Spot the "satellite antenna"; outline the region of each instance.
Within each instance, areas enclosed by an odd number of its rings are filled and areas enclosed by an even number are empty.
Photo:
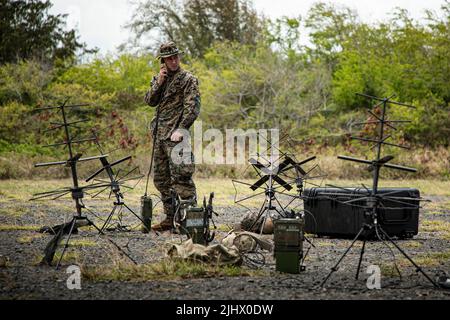
[[[249,167],[253,169],[259,177],[257,181],[253,183],[249,183],[241,180],[232,180],[235,190],[235,203],[240,205],[251,211],[244,203],[264,194],[264,200],[257,214],[257,218],[250,228],[251,231],[263,216],[265,220],[261,228],[261,232],[272,211],[280,217],[285,218],[290,215],[287,212],[289,206],[302,195],[304,186],[310,178],[313,179],[318,177],[313,176],[318,167],[318,164],[311,169],[306,169],[302,166],[315,160],[315,156],[306,159],[302,161],[298,161],[292,153],[284,152],[273,143],[267,140],[267,138],[261,135],[268,143],[268,148],[262,153],[257,154],[249,160]],[[239,199],[238,190],[239,185],[243,186],[253,194]],[[279,196],[285,196],[291,199],[285,204],[281,203]],[[286,141],[290,138],[286,134],[280,141]],[[297,194],[288,193],[295,189],[293,188],[297,186]],[[264,155],[270,154],[270,157]]]
[[[75,145],[95,141],[97,137],[89,137],[78,139],[72,133],[71,129],[81,123],[89,122],[88,118],[69,122],[67,113],[69,109],[89,106],[89,104],[83,104],[67,105],[68,99],[59,106],[53,106],[38,108],[32,111],[40,112],[51,110],[55,110],[59,111],[63,122],[51,123],[53,127],[45,131],[51,131],[59,129],[64,129],[64,141],[59,143],[52,144],[44,147],[56,147],[63,146],[67,148],[68,156],[67,160],[45,163],[36,164],[35,167],[65,166],[70,168],[72,182],[72,186],[35,194],[31,200],[38,200],[47,199],[56,200],[66,195],[70,194],[75,204],[75,213],[70,222],[62,225],[59,229],[53,240],[47,245],[44,258],[42,262],[50,265],[53,260],[58,245],[63,236],[67,233],[67,239],[56,267],[58,270],[60,266],[65,253],[68,247],[70,239],[78,226],[92,226],[99,231],[99,233],[103,234],[102,230],[97,227],[88,217],[83,214],[83,210],[87,209],[83,201],[84,196],[87,191],[109,186],[109,184],[102,183],[98,183],[86,186],[80,186],[78,175],[77,167],[79,163],[102,159],[106,159],[109,155],[101,155],[83,158],[83,153],[75,153],[74,149]],[[132,260],[125,252],[110,239],[107,239],[112,243],[124,254]]]
[[[439,287],[434,280],[429,277],[388,234],[381,226],[379,222],[381,218],[380,214],[380,210],[387,209],[408,209],[420,207],[417,203],[425,200],[417,198],[394,196],[401,191],[396,191],[383,194],[379,192],[379,184],[380,172],[382,168],[386,168],[408,172],[417,172],[417,169],[389,163],[395,158],[391,155],[385,156],[382,155],[382,150],[384,145],[406,149],[410,149],[410,147],[388,142],[393,136],[386,134],[386,127],[395,130],[399,130],[394,124],[411,122],[406,120],[389,120],[387,115],[388,105],[401,106],[413,109],[417,108],[413,106],[391,100],[396,96],[394,95],[388,98],[382,98],[358,93],[357,95],[379,102],[374,108],[382,107],[380,116],[371,111],[367,111],[374,120],[358,123],[355,125],[377,125],[379,128],[376,138],[364,138],[352,136],[352,139],[373,143],[372,148],[376,148],[376,157],[372,161],[345,156],[339,156],[338,159],[369,165],[368,169],[372,174],[372,188],[370,191],[366,186],[362,185],[366,191],[362,194],[354,194],[348,189],[331,185],[328,186],[342,189],[348,191],[348,195],[344,193],[328,194],[327,195],[336,197],[352,197],[352,200],[341,201],[337,198],[333,200],[352,206],[357,206],[365,209],[365,215],[367,219],[350,245],[320,285],[324,286],[333,273],[337,271],[339,265],[357,241],[363,238],[363,243],[358,264],[356,277],[358,281],[363,257],[365,251],[367,236],[363,234],[367,231],[376,236],[381,241],[388,240],[416,269],[416,271],[422,273],[428,281],[432,283],[435,287]],[[401,205],[400,207],[388,208],[384,205],[387,202]]]
[[[124,196],[126,192],[134,189],[144,176],[139,173],[139,166],[125,171],[120,169],[116,170],[114,169],[121,164],[131,160],[132,156],[127,156],[112,163],[111,164],[107,158],[100,158],[100,160],[102,167],[92,174],[86,179],[87,183],[91,182],[95,184],[98,183],[107,185],[91,197],[95,198],[108,191],[109,191],[109,200],[114,194],[114,206],[100,230],[103,231],[107,230],[130,231],[127,227],[123,225],[122,221],[124,211],[129,213],[140,221],[147,232],[150,232],[143,220],[138,214],[125,203]],[[101,154],[105,154],[99,142],[97,131],[91,130],[96,138],[95,143]],[[111,221],[116,214],[118,217],[118,224],[113,228]],[[106,174],[106,178],[100,178],[100,174]],[[131,182],[136,182],[131,186],[127,184]],[[127,189],[126,191],[122,191],[122,189]]]

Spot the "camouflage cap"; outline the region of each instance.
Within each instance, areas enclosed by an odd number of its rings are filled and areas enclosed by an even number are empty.
[[[165,43],[160,46],[159,53],[157,57],[157,59],[161,58],[165,58],[183,53],[183,52],[179,50],[174,42],[169,42]]]

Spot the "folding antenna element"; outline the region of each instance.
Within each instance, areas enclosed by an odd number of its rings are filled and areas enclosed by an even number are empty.
[[[139,173],[139,166],[123,172],[121,175],[121,170],[119,169],[115,172],[115,167],[132,159],[132,156],[128,156],[111,163],[105,158],[100,158],[102,167],[92,174],[86,179],[86,182],[102,183],[108,185],[91,197],[94,198],[109,190],[109,199],[113,193],[115,197],[114,206],[104,223],[100,231],[108,230],[131,231],[127,227],[123,225],[122,220],[124,211],[127,211],[140,221],[145,228],[145,223],[141,217],[125,203],[124,198],[125,192],[121,188],[127,189],[127,191],[133,190],[142,179],[145,176]],[[118,222],[116,227],[107,228],[111,224],[112,218],[116,213],[118,216]],[[97,138],[96,142],[98,149],[102,152],[102,148]],[[97,177],[104,173],[105,173],[107,177],[106,180]],[[132,186],[127,185],[127,182],[138,181]],[[145,231],[149,232],[152,230],[147,230]]]
[[[377,195],[380,172],[381,167],[409,172],[417,172],[417,169],[392,164],[388,163],[393,160],[394,156],[388,156],[382,157],[382,149],[384,145],[406,149],[410,149],[410,147],[388,142],[386,141],[392,138],[392,136],[386,134],[385,130],[387,127],[394,130],[399,130],[394,124],[401,123],[408,123],[411,121],[401,120],[388,120],[387,113],[388,105],[395,105],[415,109],[416,107],[406,104],[394,101],[391,99],[396,96],[394,95],[388,98],[382,98],[359,93],[356,95],[373,100],[381,102],[374,107],[377,108],[381,107],[381,114],[378,115],[369,110],[368,112],[373,120],[358,123],[355,125],[375,125],[379,126],[378,135],[374,138],[364,138],[352,136],[351,139],[374,143],[374,147],[376,148],[376,158],[372,161],[353,158],[352,157],[340,156],[338,158],[343,160],[361,163],[369,165],[368,171],[373,172],[373,182],[372,193]]]
[[[355,279],[359,279],[360,271],[367,240],[369,236],[375,235],[377,239],[383,242],[387,241],[391,243],[426,279],[436,287],[439,287],[435,281],[419,266],[410,258],[407,254],[388,234],[382,227],[382,218],[380,214],[380,210],[389,209],[417,209],[421,207],[417,204],[425,200],[420,198],[406,197],[395,197],[401,190],[385,193],[379,193],[379,180],[381,168],[393,169],[408,172],[417,172],[416,169],[393,164],[389,163],[395,158],[390,155],[382,157],[382,147],[386,145],[401,148],[410,149],[409,147],[387,142],[392,136],[386,134],[385,129],[388,127],[394,130],[399,130],[394,124],[401,123],[407,123],[410,121],[398,120],[388,120],[387,113],[388,105],[402,106],[409,108],[415,108],[414,106],[390,100],[396,95],[387,98],[383,98],[362,94],[356,94],[371,100],[380,101],[374,108],[381,108],[380,114],[369,111],[372,120],[364,122],[357,123],[357,125],[371,125],[376,124],[379,128],[376,138],[369,138],[352,137],[352,139],[373,143],[376,150],[376,155],[375,159],[371,161],[345,156],[338,156],[339,159],[368,165],[368,169],[373,175],[373,184],[371,190],[363,185],[366,191],[361,194],[355,195],[353,190],[337,187],[349,192],[332,194],[328,193],[326,197],[331,197],[334,201],[343,203],[350,206],[364,207],[366,220],[351,244],[344,253],[322,282],[321,286],[324,286],[333,273],[337,271],[340,264],[351,249],[358,240],[362,240],[363,242]],[[386,208],[385,203],[394,203],[399,207],[393,208]]]
[[[67,105],[68,99],[59,106],[55,106],[40,108],[33,110],[38,112],[52,110],[61,111],[62,122],[52,123],[52,127],[47,131],[53,131],[59,129],[64,129],[64,134],[65,138],[63,142],[45,146],[50,147],[66,146],[68,153],[68,160],[36,164],[35,167],[39,167],[58,166],[63,165],[71,168],[72,186],[52,191],[35,194],[31,200],[49,199],[56,200],[70,193],[75,203],[76,212],[70,222],[57,227],[59,231],[55,234],[55,238],[50,241],[45,250],[45,255],[42,263],[50,265],[52,262],[58,245],[63,236],[67,234],[67,239],[61,255],[56,267],[58,269],[68,246],[71,237],[74,231],[81,226],[92,226],[102,233],[102,230],[97,227],[88,217],[83,215],[83,209],[89,210],[83,203],[84,195],[86,191],[109,186],[109,184],[103,183],[99,183],[86,186],[80,186],[78,177],[77,166],[79,162],[84,162],[96,160],[106,161],[107,155],[101,155],[83,158],[81,153],[75,153],[74,149],[74,145],[78,145],[83,143],[96,141],[96,137],[92,137],[77,139],[72,133],[71,129],[81,123],[89,121],[85,119],[73,121],[68,121],[67,110],[73,108],[90,106],[87,104],[83,104]],[[125,255],[129,256],[116,245],[112,240],[108,239],[111,242]]]
[[[260,209],[257,214],[257,218],[254,224],[249,229],[253,229],[263,216],[265,221],[262,225],[261,232],[271,212],[280,217],[286,217],[288,208],[296,200],[301,199],[304,187],[306,183],[307,179],[315,179],[322,178],[324,175],[313,175],[319,168],[318,164],[309,169],[302,166],[316,160],[315,156],[306,159],[298,162],[292,153],[284,152],[276,145],[270,141],[264,135],[259,135],[259,139],[265,139],[268,147],[249,159],[249,168],[253,169],[259,177],[257,181],[253,183],[237,180],[232,180],[235,190],[235,203],[240,205],[252,212],[253,210],[242,204],[260,196],[264,196],[264,200]],[[247,188],[253,193],[238,200],[238,186],[244,186],[244,190]],[[280,142],[289,139],[289,135],[285,135]],[[288,193],[297,187],[295,194]],[[282,199],[288,199],[287,203],[283,203]]]

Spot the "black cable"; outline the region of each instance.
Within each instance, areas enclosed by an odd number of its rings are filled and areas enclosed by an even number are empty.
[[[153,210],[157,205],[158,204],[162,202],[162,198],[159,196],[155,194],[150,194],[150,196],[153,196],[157,198],[158,199],[160,200],[158,201],[157,201],[153,207]]]
[[[243,259],[245,265],[254,270],[259,269],[266,265],[266,259],[263,253],[259,250],[249,252],[245,253],[241,253],[241,255]]]
[[[149,171],[147,176],[145,193],[144,196],[146,197],[148,193],[148,189],[149,183],[150,178],[153,167],[154,157],[156,142],[156,141],[158,134],[159,120],[160,114],[159,105],[156,110],[156,122],[154,132],[152,132],[152,139],[153,137],[152,145],[152,149],[150,165]]]
[[[313,214],[309,211],[305,209],[303,209],[298,212],[303,212],[309,214],[313,219],[315,226],[315,234],[317,234],[318,226],[317,220]],[[314,238],[310,240],[310,246],[307,251],[307,252],[301,261],[302,265],[305,261],[307,256],[308,255],[311,248],[312,247],[316,249],[315,245],[314,244]],[[318,250],[317,250],[319,261],[321,260],[321,257]],[[294,210],[298,207],[301,205],[298,205]]]
[[[313,214],[309,211],[305,209],[304,209],[299,212],[303,212],[302,211],[308,214],[313,218],[315,226],[315,234],[317,234],[318,226],[317,220]]]

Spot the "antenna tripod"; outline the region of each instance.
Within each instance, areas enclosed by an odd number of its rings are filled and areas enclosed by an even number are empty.
[[[382,167],[409,172],[417,172],[417,169],[396,165],[387,163],[394,159],[393,155],[381,158],[382,149],[383,145],[387,145],[407,149],[411,148],[386,142],[392,135],[385,135],[385,128],[388,127],[394,130],[398,130],[392,123],[406,123],[409,121],[398,120],[392,121],[387,119],[387,110],[388,104],[403,106],[410,108],[416,108],[413,106],[397,102],[391,100],[394,96],[387,98],[382,98],[361,94],[357,94],[372,100],[381,101],[376,107],[382,106],[381,116],[369,111],[370,115],[377,120],[358,123],[357,125],[377,124],[380,128],[376,139],[353,137],[351,138],[362,141],[376,143],[373,147],[377,148],[375,160],[371,161],[342,156],[337,157],[340,159],[369,165],[368,170],[373,173],[373,183],[372,190],[365,189],[367,192],[365,196],[343,202],[344,204],[353,205],[353,203],[358,203],[365,202],[365,205],[356,205],[365,209],[365,216],[367,221],[363,225],[349,247],[345,251],[336,264],[332,267],[330,272],[322,282],[321,287],[325,285],[333,273],[337,271],[340,264],[353,247],[356,242],[362,238],[363,243],[359,258],[356,276],[356,280],[358,280],[367,240],[374,233],[377,239],[384,242],[386,238],[416,269],[416,272],[420,272],[434,286],[439,288],[439,285],[425,273],[423,269],[413,261],[411,257],[397,244],[379,224],[380,218],[380,210],[387,209],[382,202],[385,200],[405,206],[397,209],[407,209],[420,207],[411,203],[423,201],[422,199],[403,197],[393,197],[398,191],[391,192],[384,194],[379,194],[379,183],[380,171]]]
[[[311,172],[318,168],[318,165],[307,171],[301,167],[317,158],[314,156],[302,161],[296,161],[294,155],[282,151],[278,146],[279,142],[290,139],[287,134],[279,141],[273,142],[269,141],[266,136],[258,134],[263,143],[269,143],[263,154],[270,155],[270,160],[258,153],[256,159],[252,157],[249,161],[250,167],[254,169],[259,177],[259,180],[252,184],[237,180],[232,180],[236,192],[235,197],[235,203],[242,205],[241,202],[251,199],[258,196],[264,195],[264,201],[256,215],[257,217],[250,228],[252,231],[263,215],[264,217],[261,233],[271,211],[275,212],[281,217],[285,218],[291,215],[285,210],[296,200],[301,199],[303,190],[307,180],[321,177],[322,176],[310,177]],[[236,185],[241,184],[253,191],[264,189],[264,191],[251,195],[239,200],[237,198],[238,191]],[[278,193],[292,199],[284,206],[277,197]],[[297,194],[293,194],[285,193],[293,189],[294,184],[297,188]],[[294,175],[288,175],[294,171]]]
[[[387,233],[378,223],[378,204],[374,204],[372,211],[368,210],[365,215],[369,221],[362,226],[357,235],[353,240],[351,244],[340,258],[336,264],[332,267],[330,272],[322,282],[320,286],[323,287],[332,275],[334,272],[338,271],[338,267],[346,256],[350,251],[357,241],[362,237],[363,244],[361,250],[359,259],[357,269],[355,280],[359,280],[360,271],[365,250],[366,246],[367,238],[364,234],[364,231],[375,232],[377,238],[381,241],[385,241],[383,237],[389,241],[416,269],[416,272],[419,272],[425,276],[425,278],[437,288],[441,287],[406,253]]]
[[[258,213],[257,217],[250,228],[252,230],[264,214],[263,223],[260,232],[262,234],[271,211],[275,211],[280,216],[284,217],[284,212],[281,212],[274,204],[276,201],[280,207],[283,208],[276,197],[276,188],[274,184],[276,182],[282,187],[289,191],[292,190],[292,186],[291,186],[277,175],[287,168],[291,162],[290,163],[291,158],[285,158],[278,167],[273,168],[275,162],[271,162],[266,166],[262,164],[256,159],[250,159],[249,162],[258,172],[258,170],[265,174],[263,177],[259,172],[261,179],[251,186],[250,187],[251,190],[255,191],[264,184],[267,184],[264,192],[265,196],[264,202]]]
[[[57,190],[35,194],[31,200],[36,200],[48,198],[55,200],[64,196],[70,194],[75,203],[76,213],[69,222],[61,225],[54,238],[50,241],[45,250],[45,255],[41,263],[51,265],[59,243],[63,236],[67,234],[67,238],[60,257],[57,264],[56,269],[59,269],[73,233],[80,227],[87,226],[92,226],[99,231],[99,233],[104,234],[88,217],[83,215],[83,209],[88,210],[82,200],[86,191],[109,186],[109,184],[99,183],[88,186],[80,186],[78,180],[77,163],[84,162],[100,159],[106,159],[107,155],[103,155],[85,158],[83,158],[81,153],[74,154],[73,145],[87,142],[96,141],[95,137],[76,140],[72,135],[70,129],[72,127],[77,127],[76,124],[89,121],[86,119],[72,122],[68,122],[67,117],[66,108],[71,108],[88,106],[87,104],[67,105],[68,99],[61,106],[39,108],[32,111],[44,111],[57,109],[61,111],[62,123],[52,123],[53,127],[47,131],[64,128],[64,142],[45,146],[46,147],[66,146],[68,150],[69,160],[63,161],[36,164],[35,167],[45,167],[63,165],[70,167],[72,180],[72,187],[64,188]],[[126,256],[134,262],[135,261],[116,244],[112,240],[108,238],[111,243]]]
[[[139,168],[136,168],[126,173],[124,177],[118,179],[117,174],[118,176],[119,170],[116,175],[113,170],[113,167],[131,159],[130,155],[113,163],[111,163],[105,158],[100,158],[103,167],[86,179],[86,182],[97,181],[109,183],[109,186],[92,197],[94,198],[108,189],[110,189],[110,198],[113,193],[115,198],[115,199],[113,208],[103,225],[100,229],[101,231],[112,230],[107,227],[111,225],[111,221],[114,215],[117,214],[119,220],[116,229],[120,231],[130,231],[122,223],[123,210],[126,210],[139,220],[143,225],[147,232],[151,232],[145,225],[143,219],[130,208],[124,201],[124,196],[120,186],[122,186],[133,189],[124,185],[124,182],[136,179],[142,179],[143,175],[127,178],[132,173]],[[106,172],[106,173],[110,182],[101,180],[95,179],[101,172]]]

